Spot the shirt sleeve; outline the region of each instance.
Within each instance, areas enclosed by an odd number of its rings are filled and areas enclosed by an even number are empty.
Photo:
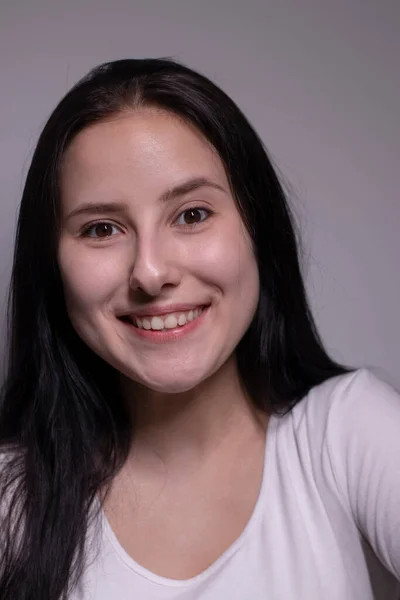
[[[346,378],[346,386],[333,389],[325,435],[325,441],[337,487],[361,533],[368,542],[380,560],[395,577],[400,581],[400,395],[394,388],[380,380],[368,370],[363,369]]]

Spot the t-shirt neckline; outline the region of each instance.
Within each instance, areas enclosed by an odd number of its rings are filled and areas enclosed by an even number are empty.
[[[260,490],[255,505],[247,523],[238,538],[208,567],[200,573],[188,579],[181,580],[164,577],[156,574],[142,566],[131,557],[124,549],[118,540],[102,508],[100,508],[100,516],[102,528],[104,535],[103,543],[108,541],[119,558],[124,564],[128,568],[136,573],[140,576],[158,585],[169,587],[188,587],[204,580],[209,577],[226,563],[232,555],[236,553],[243,544],[249,533],[258,521],[266,505],[266,499],[268,484],[272,449],[274,442],[278,417],[275,415],[270,415],[268,421],[265,440],[264,453],[264,462]]]

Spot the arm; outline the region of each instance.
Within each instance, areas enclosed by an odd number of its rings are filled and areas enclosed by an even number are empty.
[[[330,408],[325,439],[336,483],[358,527],[380,560],[395,577],[400,581],[400,394],[366,370],[361,370],[353,375],[344,389],[335,391]]]

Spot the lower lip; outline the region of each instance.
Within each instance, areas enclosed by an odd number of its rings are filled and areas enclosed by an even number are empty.
[[[183,337],[194,331],[203,323],[206,316],[208,314],[209,306],[204,308],[200,316],[190,322],[172,329],[168,329],[160,331],[152,330],[144,330],[146,329],[136,327],[131,323],[121,320],[120,322],[132,332],[136,335],[144,339],[157,343],[161,343],[179,340]]]

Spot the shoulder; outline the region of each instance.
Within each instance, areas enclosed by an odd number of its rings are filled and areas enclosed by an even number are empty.
[[[308,421],[314,425],[319,424],[328,428],[332,432],[336,430],[345,431],[347,427],[351,429],[371,426],[372,418],[376,427],[383,427],[392,417],[399,418],[400,412],[400,394],[392,386],[380,379],[368,369],[359,369],[359,370],[329,379],[323,383],[311,389],[309,393],[293,408],[293,419],[299,424],[303,421]]]
[[[313,476],[324,482],[330,481],[334,487],[340,489],[343,494],[348,491],[350,482],[353,487],[358,485],[361,472],[371,481],[376,483],[385,471],[389,479],[395,471],[400,473],[400,394],[391,386],[380,379],[368,369],[362,369],[330,379],[315,387],[296,405],[279,426],[285,443],[292,439],[297,453],[301,453],[302,459],[312,466]]]
[[[314,475],[319,474],[325,482],[329,479],[351,508],[353,515],[362,513],[361,506],[368,501],[372,506],[376,501],[377,494],[383,496],[385,491],[387,501],[400,502],[400,394],[390,385],[380,379],[367,369],[362,369],[351,373],[331,379],[316,387],[293,409],[293,420],[297,440],[303,440],[312,464]]]
[[[309,446],[313,459],[314,472],[319,474],[320,488],[334,490],[341,503],[381,561],[396,577],[400,577],[400,407],[400,393],[365,368],[355,372],[329,381],[310,392],[302,408],[309,425]],[[319,441],[315,446],[316,437]]]
[[[400,394],[392,386],[378,378],[370,370],[362,369],[338,382],[332,389],[326,410],[326,427],[325,440],[327,452],[342,463],[346,460],[346,470],[348,477],[352,471],[355,479],[359,474],[361,468],[365,473],[379,467],[386,470],[392,468],[399,470],[400,442]]]

